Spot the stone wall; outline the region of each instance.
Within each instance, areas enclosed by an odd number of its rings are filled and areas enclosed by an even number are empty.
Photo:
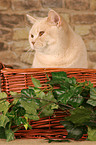
[[[28,40],[28,34],[31,27],[31,26],[28,21],[27,22],[26,15],[27,13],[32,15],[33,16],[46,17],[50,7],[51,8],[52,8],[61,14],[77,33],[81,35],[86,45],[90,62],[92,62],[92,64],[96,64],[96,0],[0,0],[0,61],[6,64],[11,65],[15,68],[27,68],[31,67],[32,62],[33,58],[33,53],[30,49],[29,43]]]

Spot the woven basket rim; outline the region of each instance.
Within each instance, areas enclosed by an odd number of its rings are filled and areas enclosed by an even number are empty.
[[[76,71],[80,71],[84,72],[82,71],[86,72],[84,71],[89,72],[96,72],[96,69],[92,69],[80,68],[30,68],[22,69],[24,68],[18,69],[4,68],[0,70],[2,71],[0,72],[11,72],[9,73],[13,72],[11,73],[16,72],[16,73],[21,72],[21,73],[24,72],[22,73],[27,72],[44,72],[51,71],[49,72],[56,71],[65,71],[63,70],[68,71],[72,71],[72,72]]]

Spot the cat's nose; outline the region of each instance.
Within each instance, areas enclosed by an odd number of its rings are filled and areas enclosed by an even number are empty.
[[[33,40],[32,42],[33,46],[35,43]]]

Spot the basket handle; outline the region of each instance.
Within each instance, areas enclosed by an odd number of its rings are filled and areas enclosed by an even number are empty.
[[[0,70],[6,67],[5,66],[4,64],[0,62]]]
[[[6,65],[1,62],[0,63],[0,70],[2,70],[4,68],[9,68],[13,69],[14,68],[10,65]]]

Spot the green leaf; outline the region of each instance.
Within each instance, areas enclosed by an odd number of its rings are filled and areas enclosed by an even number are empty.
[[[68,129],[68,133],[67,138],[75,138],[73,139],[78,140],[83,136],[83,132],[81,127],[75,127],[75,126],[69,130]]]
[[[35,115],[36,117],[37,113],[37,109],[39,109],[39,105],[37,101],[35,99],[31,99],[35,96],[36,95],[33,89],[25,89],[21,91],[22,94],[27,96],[30,98],[23,97],[19,99],[21,100],[19,100],[21,104],[26,111],[26,115],[27,114]],[[31,97],[32,97],[32,98],[31,98]]]
[[[28,128],[31,129],[32,129],[32,126],[28,124]]]
[[[10,91],[10,93],[14,98],[13,102],[12,103],[13,105],[17,104],[17,103],[19,99],[19,97],[21,94],[16,92]],[[16,98],[15,99],[15,97],[16,97]]]
[[[73,77],[71,78],[72,82],[71,84],[74,85],[77,83],[76,78]]]
[[[52,104],[51,107],[52,111],[54,109],[58,109],[59,106],[55,104]]]
[[[93,102],[93,99],[90,99],[86,102],[89,104],[95,107],[96,105],[96,101],[94,100]]]
[[[26,124],[26,122],[25,118],[23,118],[20,116],[15,119],[16,125],[18,125],[18,126],[22,124]]]
[[[73,85],[70,90],[67,91],[66,89],[66,91],[62,89],[55,89],[53,93],[54,93],[55,98],[62,103],[67,104],[67,103],[73,106],[73,107],[77,107],[82,104],[82,103],[84,99],[80,94],[81,90],[80,88],[74,89]]]
[[[0,112],[4,112],[2,113],[6,114],[9,108],[9,102],[5,100],[1,100],[3,101],[0,101]],[[0,99],[6,98],[7,96],[8,95],[4,92],[1,92],[0,95]]]
[[[29,96],[27,97],[32,98],[35,94],[34,95],[34,90],[32,89],[23,89],[22,91],[21,89],[21,94],[25,96]]]
[[[20,122],[19,124],[16,122],[19,122],[20,117],[24,116],[26,112],[24,108],[22,107],[20,103],[19,103],[15,104],[15,105],[11,107],[10,111],[8,111],[6,115],[9,119],[11,123],[12,121],[14,124],[14,122],[18,125],[22,124]],[[12,103],[12,105],[13,105],[13,104]]]
[[[28,89],[33,89],[35,87],[29,86],[28,85]]]
[[[28,100],[29,101],[30,98],[30,102],[32,100],[32,98],[34,98],[34,102],[35,102],[35,104],[37,104],[39,106],[40,100],[39,99],[37,99],[37,97],[39,98],[40,97],[44,95],[45,95],[44,92],[41,91],[41,89],[35,87],[31,89],[24,89],[21,92],[22,95],[24,95],[24,96],[28,96],[29,98],[27,98],[25,97],[26,102]],[[36,99],[35,99],[36,98]]]
[[[49,116],[51,116],[52,115],[54,111],[52,110],[55,109],[57,107],[59,107],[54,103],[57,102],[53,95],[53,94],[50,90],[46,95],[45,93],[45,97],[44,95],[42,99],[46,99],[44,100],[40,100],[42,109],[40,110],[41,114],[40,112],[40,117]],[[47,100],[48,100],[48,101],[47,102]]]
[[[67,92],[59,96],[59,98],[57,100],[62,103],[66,105],[70,99],[73,95],[70,91]]]
[[[73,76],[72,78],[65,77],[65,79],[61,79],[57,80],[59,79],[55,80],[57,85],[58,83],[62,89],[65,90],[69,90],[71,86],[74,86],[74,88],[76,84],[76,80]]]
[[[18,103],[19,99],[18,96],[16,99],[15,97],[12,103],[14,105],[16,105]]]
[[[20,105],[22,104],[18,103],[14,105],[11,109],[9,113],[11,114],[9,115],[13,114],[11,115],[24,116],[25,112],[25,109]]]
[[[62,71],[63,72],[54,72],[50,73],[52,74],[52,79],[48,82],[46,82],[52,85],[57,84],[61,86],[65,85],[64,84],[65,78],[67,77],[66,73]]]
[[[31,78],[33,83],[36,88],[37,86],[37,88],[42,86],[40,83],[40,81],[32,77]]]
[[[67,130],[71,130],[69,129],[73,128],[74,124],[70,121],[60,121],[60,122]]]
[[[74,96],[75,95],[81,94],[83,89],[82,86],[76,85],[74,86],[70,86],[70,91],[73,92]]]
[[[6,124],[10,121],[8,117],[2,114],[1,116],[0,114],[0,126],[5,128]]]
[[[52,75],[52,79],[54,80],[56,80],[59,79],[57,80],[61,79],[65,79],[66,76],[67,78],[67,74],[66,73],[62,71],[63,72],[53,72],[51,73]]]
[[[21,104],[26,111],[26,113],[31,114],[37,115],[35,114],[37,114],[37,110],[39,107],[35,102],[34,100],[29,101],[31,100],[23,100],[23,99],[19,102],[21,102]]]
[[[35,93],[35,96],[39,98],[44,99],[45,97],[45,93],[39,88],[34,87],[33,89]]]
[[[26,117],[32,120],[36,120],[35,121],[40,119],[38,115],[37,113],[37,115],[29,114],[25,114],[25,118]]]
[[[15,107],[15,105],[12,109],[17,115],[18,116],[24,116],[25,114],[25,109],[19,105],[21,105],[22,104],[18,105]]]
[[[50,101],[57,102],[55,98],[54,97],[53,93],[50,91],[46,94],[45,98]]]
[[[28,123],[27,123],[25,124],[24,125],[25,129],[27,130],[29,126],[28,127]]]
[[[69,121],[60,121],[60,123],[64,126],[68,133],[67,138],[71,138],[69,139],[74,138],[76,140],[78,140],[82,137],[83,133],[87,133],[86,127],[84,126],[77,126],[71,122]]]
[[[54,96],[57,100],[62,97],[61,96],[61,95],[66,93],[66,91],[62,89],[54,89],[53,92]]]
[[[27,98],[22,97],[20,100],[20,101],[22,105],[26,111],[26,114],[28,114],[27,117],[31,118],[29,119],[37,120],[39,119],[38,114],[37,108],[39,111],[41,116],[51,116],[53,113],[53,109],[59,108],[57,107],[59,106],[54,103],[57,102],[53,95],[53,94],[50,90],[49,92],[45,94],[42,90],[35,87],[34,88],[33,90],[32,88],[33,92],[33,93],[30,92],[31,90],[30,91],[24,90],[25,91],[21,94],[27,94],[28,98],[31,94],[32,94],[34,98],[34,101],[32,98],[31,100]],[[38,98],[41,98],[41,100],[36,99]],[[27,93],[25,92],[27,91]],[[48,99],[48,103],[47,101]]]
[[[44,92],[41,92],[39,96],[41,98],[40,103],[41,101],[42,105],[46,105],[47,103],[55,102],[53,103],[52,103],[53,105],[56,101],[57,102],[55,98],[54,97],[53,93],[50,91],[49,92],[45,94]],[[47,100],[48,100],[48,101],[47,102]],[[49,102],[49,101],[50,101],[51,102]]]
[[[5,130],[5,131],[7,142],[14,140],[14,132],[11,130]]]
[[[48,105],[46,108],[42,109],[42,111],[40,115],[40,117],[53,116],[51,115],[55,112],[54,111],[50,109],[52,108]]]
[[[81,105],[84,100],[84,99],[79,93],[78,95],[73,97],[69,100],[68,99],[68,104],[72,105],[74,108],[75,108]]]
[[[90,91],[90,97],[87,102],[89,104],[93,106],[96,106],[96,88],[92,88]]]
[[[91,84],[91,81],[85,83],[89,85],[85,85],[86,88],[88,89],[92,89],[94,87],[93,84],[92,82]]]
[[[88,140],[92,141],[96,141],[96,128],[92,128],[88,127]]]
[[[9,102],[7,101],[1,101],[0,104],[0,112],[4,112],[2,113],[6,114],[9,108]]]
[[[76,84],[76,79],[74,77],[70,78],[66,77],[65,80],[65,82],[73,86],[74,85]]]
[[[19,93],[11,91],[10,90],[10,94],[13,96],[18,96],[19,94]]]
[[[6,139],[5,131],[4,127],[0,127],[0,139]]]
[[[86,125],[92,128],[96,128],[96,123],[93,122],[95,121],[90,120],[89,122],[85,122],[84,125]]]
[[[8,97],[6,96],[8,95],[4,92],[0,92],[0,99]]]
[[[77,124],[81,125],[85,122],[90,120],[91,118],[91,112],[92,114],[91,110],[90,110],[87,108],[85,108],[81,106],[82,107],[79,107],[75,109],[70,111],[71,115],[67,117],[65,117],[66,120],[71,121],[75,124]]]

